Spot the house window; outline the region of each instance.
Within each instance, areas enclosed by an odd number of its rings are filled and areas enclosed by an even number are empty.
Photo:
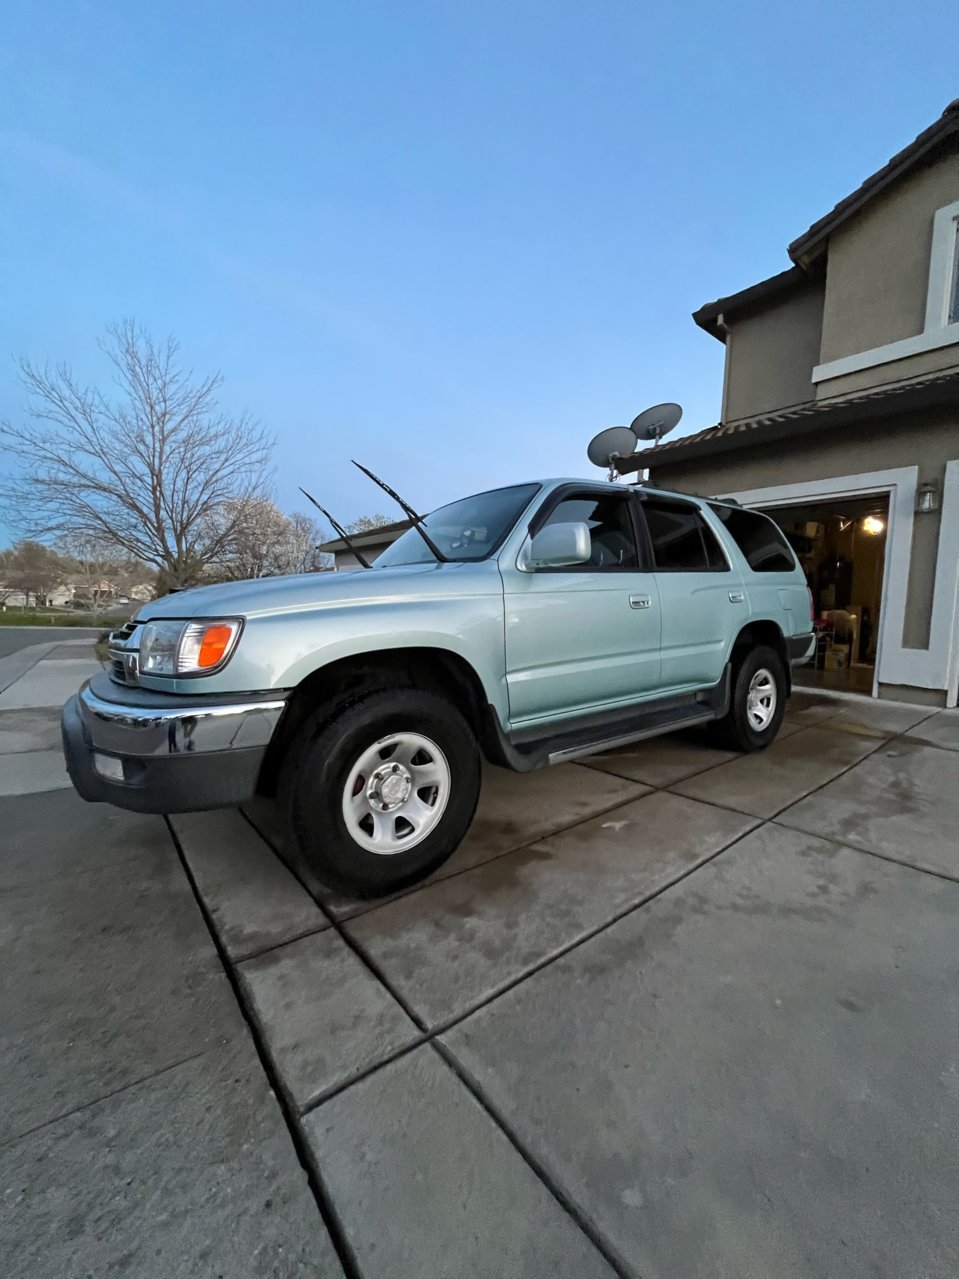
[[[937,210],[934,214],[924,324],[921,332],[872,349],[841,357],[814,367],[811,380],[817,384],[849,374],[956,344],[959,340],[959,200]]]
[[[952,265],[948,319],[948,324],[959,323],[959,219],[953,225]]]
[[[934,334],[953,324],[959,323],[959,202],[955,202],[938,210],[934,216],[924,333]]]

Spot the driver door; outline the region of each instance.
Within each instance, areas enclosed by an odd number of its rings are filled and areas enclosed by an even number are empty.
[[[504,580],[506,669],[511,721],[515,725],[626,704],[656,693],[660,674],[660,615],[655,577],[643,560],[632,509],[633,496],[629,493],[585,488],[565,493],[537,528],[556,523],[585,523],[590,531],[591,561],[570,567],[523,570],[515,565],[502,566]]]

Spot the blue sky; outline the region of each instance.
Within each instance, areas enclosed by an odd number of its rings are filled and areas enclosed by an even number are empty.
[[[718,418],[723,350],[688,318],[695,307],[786,267],[785,245],[923,128],[956,96],[954,3],[693,3],[654,7],[628,0],[519,0],[237,4],[8,3],[0,36],[0,301],[0,417],[17,417],[23,402],[10,356],[66,361],[91,382],[104,375],[95,340],[108,322],[131,315],[158,336],[176,333],[193,368],[224,373],[223,407],[251,412],[277,435],[275,494],[284,509],[307,509],[295,488],[304,482],[342,519],[391,506],[348,463],[355,454],[423,509],[477,489],[543,474],[596,474],[584,458],[589,435],[665,398],[686,406],[682,430],[700,429]]]

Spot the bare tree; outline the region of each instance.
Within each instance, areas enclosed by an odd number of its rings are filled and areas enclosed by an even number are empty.
[[[73,536],[66,535],[58,539],[56,549],[68,566],[68,574],[74,587],[75,597],[88,602],[94,615],[105,601],[104,583],[112,579],[117,567],[117,548],[100,535],[87,533]]]
[[[128,596],[135,587],[148,584],[155,574],[153,569],[123,553],[101,536],[92,534],[65,535],[58,539],[55,548],[66,565],[68,576],[75,590],[74,600],[82,600],[95,615],[102,607],[109,605],[116,596]]]
[[[218,373],[197,379],[179,363],[179,345],[173,337],[159,344],[130,320],[110,328],[100,347],[113,365],[117,394],[112,398],[80,384],[65,365],[39,368],[26,359],[20,362],[21,380],[29,396],[28,423],[0,425],[0,439],[22,467],[0,487],[0,498],[7,520],[30,538],[55,535],[94,536],[156,569],[161,590],[201,581],[205,565],[218,558],[234,534],[236,526],[223,514],[229,503],[238,520],[247,504],[263,495],[273,440],[246,416],[233,418],[219,411],[216,395],[222,380]]]

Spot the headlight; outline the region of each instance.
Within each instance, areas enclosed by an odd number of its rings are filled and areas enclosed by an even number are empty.
[[[239,619],[189,622],[183,620],[150,622],[145,625],[140,639],[139,668],[141,673],[165,676],[192,674],[209,674],[226,664],[235,646],[243,623]]]

